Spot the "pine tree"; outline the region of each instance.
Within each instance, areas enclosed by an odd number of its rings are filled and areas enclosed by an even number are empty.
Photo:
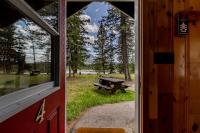
[[[96,53],[94,61],[95,70],[98,72],[103,72],[105,75],[107,68],[108,64],[107,60],[108,62],[107,57],[107,52],[108,52],[106,39],[107,36],[105,28],[102,22],[100,22],[99,31],[98,29],[97,37],[97,41],[95,41],[95,45],[93,46],[94,50],[95,54]]]
[[[81,14],[83,14],[81,11],[77,13],[68,18],[67,23],[67,60],[67,64],[69,67],[69,78],[71,75],[71,68],[73,72],[73,77],[76,74],[78,69],[82,69],[80,68],[85,65],[85,62],[88,57],[89,57],[88,52],[87,48],[86,50],[86,45],[89,43],[85,40],[89,39],[86,36],[87,32],[84,28],[84,25],[90,21],[88,20],[82,20],[80,17]]]
[[[26,41],[26,42],[30,42],[31,46],[29,46],[32,51],[33,62],[33,66],[32,70],[33,72],[37,70],[38,68],[37,69],[37,64],[36,55],[41,54],[42,53],[38,53],[39,50],[45,50],[45,53],[47,53],[42,55],[46,57],[46,60],[51,53],[51,49],[50,34],[43,30],[38,26],[32,22],[27,20],[24,21],[26,25],[25,27],[26,33],[24,36],[24,37]]]
[[[109,52],[109,57],[113,59],[111,59],[109,60],[110,64],[110,72],[112,72],[113,60],[116,60],[114,58],[117,53],[118,58],[118,62],[117,64],[120,72],[123,72],[126,80],[131,80],[130,72],[129,67],[129,62],[132,61],[133,63],[133,59],[134,57],[132,56],[135,51],[133,50],[134,48],[134,29],[132,28],[134,24],[134,21],[129,17],[121,12],[117,9],[113,7],[109,9],[108,10],[108,15],[103,17],[103,19],[102,20],[105,25],[107,30],[108,30],[108,35],[107,33],[108,38],[113,38],[109,41],[113,43],[110,43]],[[112,31],[116,32],[115,33],[114,35]],[[115,43],[118,43],[116,46]]]
[[[115,9],[117,8],[112,7],[108,9],[108,15],[103,17],[102,20],[101,20],[105,27],[107,34],[108,44],[107,48],[108,52],[107,54],[108,58],[108,66],[109,64],[108,69],[110,74],[114,72],[115,70],[115,64],[116,66],[115,58],[117,55],[117,50],[118,46],[117,41],[119,37],[119,31],[118,33],[120,26],[120,14],[119,10]]]
[[[14,39],[14,43],[16,44],[14,48],[16,50],[17,54],[16,58],[17,56],[18,68],[16,75],[17,74],[22,74],[24,73],[25,63],[25,51],[23,51],[27,48],[25,47],[26,43],[26,39],[24,38],[24,34],[21,32],[19,30],[17,26],[18,25],[14,25],[15,29]]]
[[[114,73],[115,69],[115,63],[116,65],[115,60],[116,50],[117,50],[114,42],[115,40],[115,35],[112,31],[108,36],[109,44],[108,45],[108,49],[107,47],[108,51],[108,63],[109,67],[108,65],[109,72],[110,74]]]
[[[127,16],[125,14],[121,13],[121,34],[120,38],[121,46],[121,52],[123,67],[125,78],[125,80],[131,80],[131,78],[129,68],[129,53],[128,49],[127,36],[127,31],[128,27],[126,22]]]
[[[16,44],[15,41],[14,36],[15,32],[13,31],[15,31],[15,27],[11,25],[12,26],[6,27],[8,28],[3,28],[0,32],[0,46],[1,44],[0,52],[3,72],[8,73],[12,72],[11,71],[11,66],[12,66],[14,62],[13,59],[16,60],[16,58],[15,58],[17,53],[15,49],[14,48]]]
[[[136,37],[135,32],[135,23],[133,18],[128,17],[127,20],[127,27],[128,25],[127,32],[127,41],[129,56],[128,54],[129,58],[129,65],[130,71],[134,73],[135,71],[135,35]]]

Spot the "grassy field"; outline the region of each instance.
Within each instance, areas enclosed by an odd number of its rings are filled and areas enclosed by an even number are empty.
[[[77,118],[81,113],[82,112],[91,107],[108,103],[115,103],[125,101],[130,101],[134,100],[135,96],[133,91],[127,91],[127,93],[122,93],[121,91],[117,91],[114,95],[111,95],[107,92],[103,90],[97,90],[93,85],[93,83],[97,81],[99,76],[100,75],[79,75],[75,78],[73,78],[67,79],[67,119],[69,123],[73,120]],[[108,76],[120,78],[123,78],[123,75],[119,74],[114,74],[110,75],[105,75]],[[134,79],[134,75],[132,75],[133,80]]]

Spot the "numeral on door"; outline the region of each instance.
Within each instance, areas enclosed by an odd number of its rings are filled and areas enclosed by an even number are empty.
[[[40,124],[40,122],[41,124],[44,119],[45,109],[45,99],[44,99],[42,104],[39,110],[36,118],[36,122]]]

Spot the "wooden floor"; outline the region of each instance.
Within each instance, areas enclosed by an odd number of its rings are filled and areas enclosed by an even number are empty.
[[[76,132],[77,133],[125,133],[125,130],[121,128],[78,128]]]

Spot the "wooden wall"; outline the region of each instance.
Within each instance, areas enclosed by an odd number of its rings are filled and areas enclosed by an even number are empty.
[[[143,133],[200,133],[200,0],[143,0],[142,3],[142,32],[143,36],[142,55],[142,61],[143,95]],[[189,17],[189,34],[179,36],[176,34],[177,26],[176,28],[177,14],[183,14]],[[154,52],[165,52],[174,53],[174,64],[158,64],[154,63]]]

